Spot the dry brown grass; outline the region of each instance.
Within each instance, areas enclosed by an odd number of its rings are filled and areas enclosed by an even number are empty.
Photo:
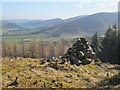
[[[93,63],[86,65],[79,65],[81,66],[71,65],[67,63],[65,64],[56,64],[60,69],[53,68],[49,66],[49,62],[45,62],[47,63],[41,65],[39,59],[23,58],[19,59],[9,58],[3,58],[2,63],[2,87],[11,87],[28,88],[28,87],[32,88],[36,87],[43,88],[47,87],[48,88],[87,88],[94,87],[102,80],[106,78],[111,77],[114,75],[119,73],[119,71],[114,69],[108,69],[115,67],[115,65],[109,64],[101,64],[100,66],[94,63]],[[18,86],[6,86],[10,83],[15,80],[16,77],[18,77]],[[106,74],[109,73],[109,76]]]

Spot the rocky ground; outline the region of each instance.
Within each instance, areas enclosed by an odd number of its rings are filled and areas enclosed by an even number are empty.
[[[9,88],[13,87],[17,88],[36,88],[34,87],[41,88],[97,88],[120,88],[120,66],[118,65],[113,65],[108,63],[104,64],[106,63],[91,62],[93,63],[86,65],[75,66],[77,65],[71,65],[67,63],[63,64],[58,64],[58,62],[57,61],[51,62],[41,62],[41,60],[40,59],[22,58],[16,58],[18,59],[12,58],[3,58],[2,61],[2,65],[1,69],[2,71],[2,75],[0,78],[2,78],[2,88]]]

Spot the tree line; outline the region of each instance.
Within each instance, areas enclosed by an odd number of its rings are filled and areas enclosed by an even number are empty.
[[[67,40],[68,41],[64,40],[64,38],[59,39],[61,40],[55,41],[50,41],[36,40],[32,40],[29,42],[24,41],[26,40],[22,40],[22,41],[18,43],[13,41],[14,42],[10,41],[7,41],[3,40],[2,43],[2,57],[17,57],[32,58],[52,58],[53,56],[58,57],[62,55],[66,52],[66,51],[69,46],[70,48],[71,42]]]
[[[120,49],[117,47],[120,46],[120,31],[118,30],[118,26],[116,25],[112,25],[114,26],[109,26],[109,27],[104,35],[104,36],[97,35],[99,34],[97,32],[93,35],[91,44],[96,54],[96,58],[97,56],[101,61],[105,62],[109,62],[115,64],[120,64]]]
[[[49,58],[62,56],[72,44],[72,42],[63,38],[59,39],[61,40],[55,41],[50,41],[46,42],[42,40],[36,41],[37,40],[33,40],[29,42],[25,42],[25,40],[23,40],[19,43],[8,41],[10,42],[2,40],[2,56],[5,57],[16,57],[33,58]],[[92,46],[94,51],[96,54],[96,58],[98,58],[103,62],[107,62],[120,64],[120,49],[117,47],[120,46],[120,32],[117,25],[112,25],[114,26],[109,26],[109,27],[106,31],[106,33],[102,36],[101,36],[96,32],[92,37],[91,42],[91,46]]]

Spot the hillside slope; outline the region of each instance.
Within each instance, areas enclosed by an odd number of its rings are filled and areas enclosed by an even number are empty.
[[[38,31],[33,32],[32,34],[36,34],[40,33],[49,34],[54,36],[57,35],[55,36],[59,35],[58,36],[62,34],[80,34],[87,35],[91,35],[95,32],[97,32],[101,34],[103,34],[108,26],[116,23],[117,21],[117,13],[96,13],[96,14],[85,16],[81,18],[75,19],[68,21],[65,22],[57,25],[51,26],[39,31],[39,29],[38,27]]]
[[[91,14],[93,15],[78,16],[66,19],[54,18],[55,19],[43,20],[28,20],[23,22],[22,20],[21,22],[21,24],[19,19],[18,21],[17,20],[14,22],[13,20],[12,23],[16,24],[11,26],[17,27],[17,30],[16,27],[14,31],[9,31],[10,28],[10,30],[13,28],[9,27],[11,25],[7,25],[3,23],[3,26],[6,27],[7,27],[8,30],[6,30],[5,34],[2,35],[12,35],[10,36],[18,35],[22,35],[20,36],[24,35],[28,36],[32,35],[41,36],[41,35],[45,36],[49,35],[50,36],[61,36],[63,34],[67,34],[74,35],[72,34],[76,35],[76,34],[88,36],[92,35],[94,32],[98,32],[99,34],[103,34],[110,24],[111,25],[112,25],[116,23],[118,19],[118,15],[117,12],[112,13],[102,12],[101,13]],[[5,21],[9,23],[12,21],[7,20],[9,21]],[[3,32],[4,30],[5,28],[3,28]],[[19,23],[15,23],[17,22],[19,22]],[[22,26],[20,27],[17,26]],[[20,29],[20,33],[19,31]]]
[[[41,88],[89,88],[98,87],[98,86],[101,81],[111,77],[119,73],[120,73],[120,71],[116,69],[113,68],[119,66],[117,65],[108,64],[100,63],[93,63],[86,65],[82,65],[78,66],[74,65],[71,65],[67,63],[63,64],[58,64],[55,62],[49,63],[51,62],[47,62],[43,64],[41,64],[39,59],[23,58],[16,58],[18,59],[10,58],[3,58],[2,65],[2,82],[3,86],[2,87],[19,87],[25,88],[27,87],[32,88],[36,87]],[[15,80],[16,77],[18,77],[17,83],[19,84],[17,86],[13,85],[12,86],[8,86],[8,84]],[[119,86],[120,84],[120,83],[118,84]]]

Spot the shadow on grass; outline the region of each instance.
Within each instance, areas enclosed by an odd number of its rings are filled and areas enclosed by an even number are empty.
[[[107,78],[99,82],[98,87],[103,88],[120,88],[120,73],[115,75],[114,74],[111,78]]]

